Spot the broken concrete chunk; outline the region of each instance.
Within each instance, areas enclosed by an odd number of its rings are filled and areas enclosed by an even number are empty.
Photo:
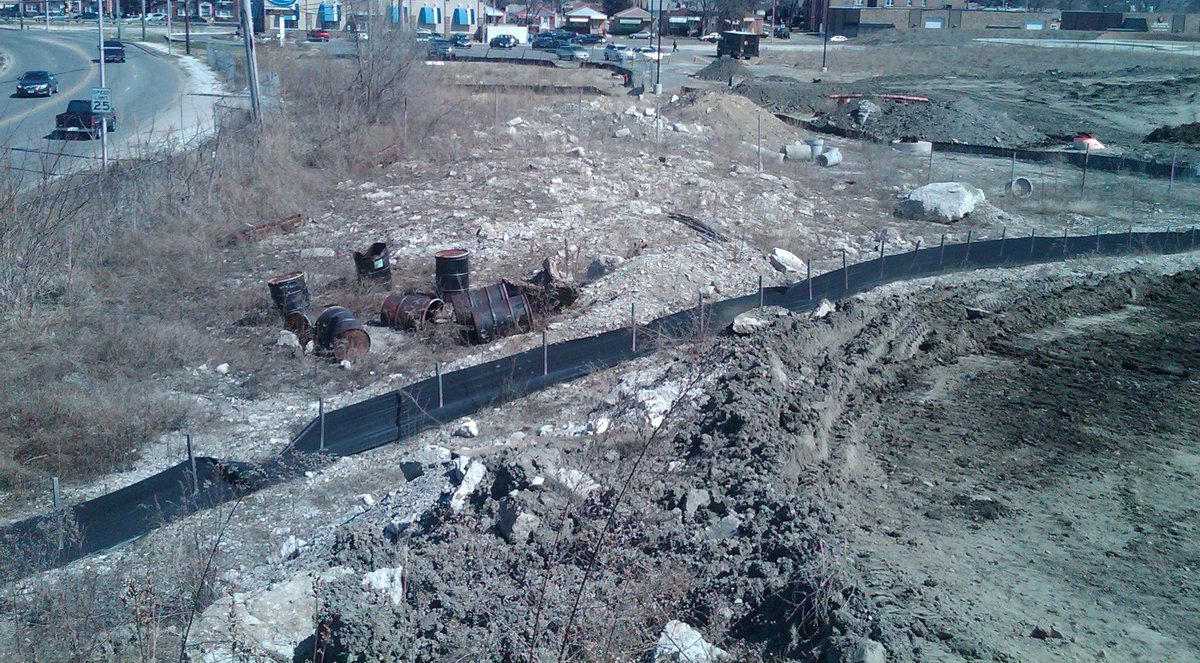
[[[322,247],[310,248],[302,249],[299,256],[303,259],[326,258],[334,258],[336,254],[335,250],[331,248]]]
[[[812,311],[811,316],[814,319],[822,319],[835,311],[836,309],[835,305],[827,299],[822,299],[816,308]]]
[[[710,496],[707,490],[703,489],[689,489],[684,499],[684,512],[688,519],[692,519],[699,509],[707,507],[710,503]]]
[[[805,262],[792,253],[782,248],[773,248],[769,258],[770,263],[777,271],[785,273],[797,273],[805,271]]]
[[[702,635],[688,624],[677,620],[672,620],[666,624],[652,654],[652,663],[715,663],[726,659],[728,655],[725,651],[705,641]]]
[[[366,589],[377,591],[387,595],[394,607],[402,604],[404,600],[404,580],[402,568],[381,568],[364,574],[361,580],[361,586]]]
[[[277,336],[275,345],[278,347],[297,349],[301,348],[298,338],[293,332],[286,330],[280,330]]]
[[[519,491],[501,500],[499,509],[497,526],[502,537],[511,543],[525,543],[540,524],[540,519],[526,510]]]
[[[982,190],[965,184],[954,182],[929,184],[915,189],[896,205],[894,212],[896,216],[908,219],[945,223],[960,221],[971,213],[978,204],[985,201],[985,196]]]
[[[632,132],[629,128],[625,127],[616,130],[613,135],[616,138],[622,138],[631,136]]]
[[[968,320],[977,320],[992,316],[991,312],[982,308],[967,306],[969,307],[965,307],[966,316]]]
[[[509,120],[507,123],[509,127],[514,127],[525,124],[525,122],[522,117],[518,116]]]
[[[292,535],[281,545],[280,556],[283,560],[290,560],[296,558],[301,550],[307,542]]]
[[[477,490],[485,475],[488,468],[478,461],[468,459],[461,473],[462,478],[452,494],[450,500],[450,508],[456,513],[461,511],[470,497]]]
[[[479,433],[478,425],[473,419],[467,418],[453,433],[454,437],[473,438],[478,437]]]
[[[747,311],[736,316],[730,327],[731,331],[735,334],[744,336],[751,335],[765,328],[769,323],[766,319],[757,315],[755,311]]]
[[[565,468],[555,468],[552,473],[553,478],[569,490],[586,499],[592,492],[600,488],[600,485],[590,478],[589,476],[578,470]]]
[[[886,663],[886,649],[878,642],[866,638],[850,636],[852,637],[839,638],[828,651],[826,658],[826,663]]]

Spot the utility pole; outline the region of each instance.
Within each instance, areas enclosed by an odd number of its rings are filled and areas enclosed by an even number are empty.
[[[241,0],[241,13],[243,37],[246,51],[248,84],[252,107],[252,114],[255,122],[261,122],[261,114],[257,66],[256,60],[250,0]]]
[[[98,11],[98,43],[100,88],[106,88],[104,33],[104,0],[96,0]],[[107,129],[107,112],[101,116],[101,141],[102,163],[102,171],[106,170],[108,162]]]
[[[662,47],[662,38],[663,0],[659,0],[659,6],[657,32],[658,32],[657,39],[656,67],[654,92],[657,96],[662,94],[661,71],[661,64],[663,56]],[[656,116],[656,122],[660,120]]]
[[[183,4],[185,21],[185,54],[190,55],[190,13],[188,0],[183,0]]]
[[[171,0],[166,0],[166,36],[168,51],[169,55],[171,52],[171,48],[172,44],[171,39],[171,25],[172,13]]]
[[[50,31],[50,19],[49,0],[44,1],[44,14],[46,25],[46,31]]]
[[[120,40],[123,38],[123,21],[122,0],[115,0],[114,5],[114,19],[117,24],[117,39]]]
[[[141,40],[144,41],[146,40],[146,0],[141,0],[141,15],[140,19],[141,27]]]
[[[821,71],[826,73],[827,69],[826,59],[827,57],[827,50],[829,34],[828,17],[830,0],[822,0],[823,4],[823,11],[822,28],[823,38],[822,61]]]

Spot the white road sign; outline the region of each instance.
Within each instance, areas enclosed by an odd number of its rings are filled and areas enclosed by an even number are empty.
[[[106,114],[112,112],[111,91],[109,88],[93,87],[91,90],[91,109],[93,113],[101,113]]]

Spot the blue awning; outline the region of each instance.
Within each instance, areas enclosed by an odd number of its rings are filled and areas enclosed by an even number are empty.
[[[461,8],[455,8],[453,14],[453,24],[458,25],[467,25],[471,24],[469,13],[467,9],[459,7]]]
[[[435,13],[434,8],[428,7],[421,7],[419,12],[418,21],[419,23],[430,24],[434,24],[438,23]]]
[[[340,5],[337,4],[321,3],[318,10],[318,14],[320,22],[339,22],[340,18]]]

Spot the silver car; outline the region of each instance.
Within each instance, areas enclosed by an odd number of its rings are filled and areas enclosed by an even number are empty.
[[[578,44],[567,44],[558,47],[555,52],[558,59],[585,61],[590,60],[590,55],[586,48]]]
[[[627,60],[631,60],[635,58],[635,54],[632,48],[626,45],[608,44],[605,48],[603,54],[604,60],[619,62]]]

